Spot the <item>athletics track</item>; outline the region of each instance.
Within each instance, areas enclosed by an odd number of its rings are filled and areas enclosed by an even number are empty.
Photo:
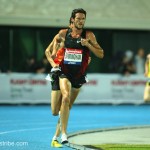
[[[124,132],[126,128],[129,132],[128,128],[141,127],[137,129],[144,129],[143,126],[149,129],[148,126],[150,126],[150,105],[141,105],[74,105],[70,113],[70,117],[68,127],[69,140],[76,145],[71,145],[72,147],[77,146],[76,144],[83,144],[77,142],[80,137],[75,135],[84,135],[84,139],[80,140],[86,141],[91,145],[94,140],[93,135],[103,143],[105,138],[104,137],[108,134],[112,136],[114,140],[118,138],[113,132],[120,130],[122,128]],[[12,105],[1,105],[0,108],[0,150],[53,150],[58,148],[51,148],[50,145],[51,139],[54,133],[56,123],[58,118],[51,115],[50,106],[46,105],[22,105],[18,106]],[[142,131],[142,135],[139,140],[143,141],[143,137],[150,143],[147,133]],[[64,150],[68,150],[73,149],[68,147],[63,147]],[[82,133],[91,133],[94,135],[85,134]],[[135,136],[140,133],[134,132]],[[80,146],[81,149],[85,149],[85,147]],[[109,131],[111,128],[113,131]],[[132,137],[134,142],[134,136]],[[85,145],[87,143],[82,143]]]

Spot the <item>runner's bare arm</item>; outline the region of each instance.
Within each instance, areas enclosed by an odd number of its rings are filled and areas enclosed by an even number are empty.
[[[97,57],[102,58],[104,57],[104,51],[103,50],[98,43],[95,36],[92,32],[87,32],[87,34],[86,39],[82,39],[81,42],[82,45],[88,47],[90,51],[91,50]]]
[[[58,67],[58,63],[57,65],[53,60],[56,56],[56,54],[58,50],[59,49],[63,47],[64,47],[64,38],[66,34],[66,31],[68,30],[64,29],[62,30],[60,30],[58,34],[56,34],[53,40],[50,44],[45,51],[45,56],[46,54],[47,59],[53,68],[54,67]]]
[[[63,40],[64,40],[67,30],[68,29],[61,29],[58,33],[56,38],[59,42]]]
[[[58,34],[56,36],[54,42],[54,47],[55,49],[57,44],[58,46],[59,44],[60,48],[64,47],[64,43],[67,30],[68,29],[63,29],[61,30],[60,30]]]
[[[55,53],[53,52],[54,42],[54,41],[56,37],[56,35],[53,40],[46,49],[45,52],[46,57],[49,62],[50,63],[52,67],[58,67],[58,66],[54,61],[53,59],[55,58],[53,56],[55,55],[51,53]]]
[[[56,56],[56,54],[59,48],[60,50],[63,46],[64,48],[64,37],[63,39],[59,33],[55,36],[53,46],[53,49],[52,56]]]

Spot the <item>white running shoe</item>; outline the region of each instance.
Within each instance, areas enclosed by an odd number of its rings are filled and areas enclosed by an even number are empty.
[[[67,135],[66,134],[62,134],[61,139],[61,143],[64,144],[68,143]]]

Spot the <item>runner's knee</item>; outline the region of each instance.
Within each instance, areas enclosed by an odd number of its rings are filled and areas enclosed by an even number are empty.
[[[52,114],[53,116],[57,116],[59,114],[59,110],[55,109],[52,109]]]
[[[52,112],[53,117],[54,116],[58,116],[58,113],[56,112]]]
[[[69,97],[70,96],[65,95],[67,96],[63,96],[62,103],[62,104],[66,105],[67,104],[68,106],[70,102]]]

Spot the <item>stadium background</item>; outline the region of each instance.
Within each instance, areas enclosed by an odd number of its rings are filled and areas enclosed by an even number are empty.
[[[4,64],[10,70],[14,72],[18,72],[22,71],[22,65],[26,58],[32,55],[39,61],[44,55],[44,51],[57,32],[62,28],[68,27],[69,21],[70,16],[73,9],[83,7],[87,12],[87,18],[86,22],[85,27],[92,30],[95,34],[98,41],[105,51],[105,58],[103,61],[99,61],[97,58],[92,55],[92,61],[89,67],[89,73],[109,73],[109,66],[112,57],[115,52],[121,50],[126,51],[124,50],[131,49],[135,54],[140,47],[145,49],[146,53],[148,53],[150,49],[149,41],[150,37],[150,25],[150,4],[148,0],[112,0],[106,0],[105,2],[102,0],[94,0],[92,1],[88,0],[84,1],[80,0],[67,0],[63,1],[57,0],[56,1],[50,0],[44,0],[44,3],[40,0],[33,0],[29,1],[19,0],[0,0],[0,46],[1,56],[0,54],[1,65]]]

